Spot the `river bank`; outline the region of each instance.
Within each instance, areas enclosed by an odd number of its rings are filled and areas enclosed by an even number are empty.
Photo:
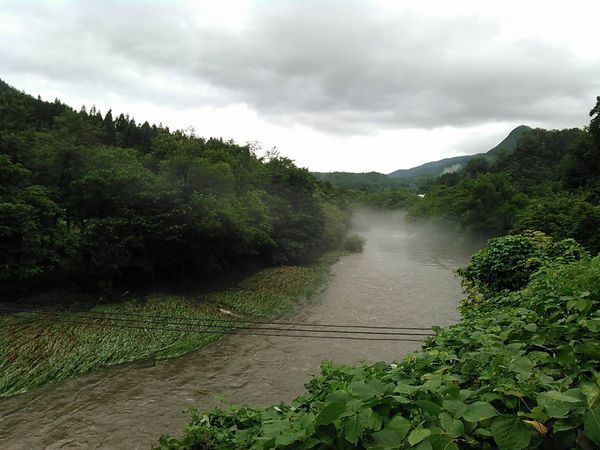
[[[304,391],[303,385],[318,373],[322,360],[332,360],[338,363],[385,360],[392,361],[419,348],[421,342],[397,342],[302,339],[286,337],[257,337],[243,331],[177,358],[159,361],[144,361],[108,368],[33,390],[21,396],[0,401],[0,447],[17,448],[147,448],[156,443],[157,433],[168,432],[177,436],[189,419],[189,409],[193,406],[204,411],[233,404],[259,406],[293,399]],[[454,323],[458,316],[456,307],[463,293],[453,271],[464,264],[472,250],[460,250],[454,245],[455,239],[446,239],[443,245],[429,234],[420,234],[408,228],[401,217],[394,215],[363,215],[364,227],[359,232],[367,238],[364,252],[342,256],[332,267],[326,289],[289,319],[299,323],[333,323],[353,325],[402,326],[427,327]]]
[[[160,360],[175,357],[200,348],[222,337],[237,325],[229,319],[275,318],[295,310],[301,300],[313,298],[325,282],[330,265],[338,258],[331,253],[309,266],[286,266],[264,269],[247,277],[234,287],[200,295],[175,295],[155,294],[122,302],[97,305],[83,311],[69,307],[36,308],[29,312],[26,307],[15,305],[15,310],[25,310],[0,316],[0,397],[7,397],[28,391],[33,388],[107,367],[129,362],[148,359]],[[194,324],[194,332],[189,331],[190,323]]]

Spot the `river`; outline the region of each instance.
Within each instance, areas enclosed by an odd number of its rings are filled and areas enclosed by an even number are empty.
[[[257,406],[291,400],[303,391],[303,384],[319,371],[319,363],[325,359],[343,363],[355,363],[360,361],[395,360],[420,347],[418,342],[323,340],[303,338],[248,336],[242,332],[225,338],[202,349],[175,359],[156,362],[146,361],[113,367],[37,389],[25,394],[0,402],[0,449],[42,449],[98,448],[113,449],[151,448],[161,433],[178,434],[187,421],[189,408],[195,406],[203,410],[235,403]],[[359,226],[367,241],[363,252],[342,257],[332,266],[329,284],[314,302],[309,303],[290,320],[297,322],[413,327],[450,324],[458,319],[456,308],[462,292],[453,271],[465,263],[473,247],[465,249],[454,235],[410,230],[399,215],[374,215],[363,212],[357,215]]]

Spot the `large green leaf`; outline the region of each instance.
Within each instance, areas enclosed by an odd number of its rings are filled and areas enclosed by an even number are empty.
[[[442,411],[442,407],[439,405],[431,401],[427,400],[418,400],[414,402],[416,406],[417,406],[425,411],[430,414],[436,416]]]
[[[451,416],[447,413],[443,412],[444,413],[439,414],[440,423],[442,427],[450,436],[454,438],[460,436],[464,433],[464,425],[462,421]]]
[[[456,417],[462,417],[463,413],[467,409],[467,405],[463,401],[459,400],[444,400],[442,404],[444,409],[449,412]]]
[[[415,450],[433,450],[433,446],[431,442],[428,440],[422,440],[415,448]]]
[[[375,431],[381,428],[382,422],[381,416],[373,411],[371,408],[364,408],[359,411],[358,416],[358,420],[361,426],[365,429],[369,429]]]
[[[419,428],[421,429],[416,429],[412,431],[408,437],[408,443],[412,446],[414,446],[422,441],[426,438],[431,435],[431,430],[427,429]]]
[[[579,389],[571,389],[564,392],[553,391],[549,391],[543,394],[553,400],[568,403],[577,403],[584,402],[585,398]]]
[[[371,436],[378,445],[383,448],[397,448],[401,446],[402,442],[408,433],[411,427],[411,423],[406,419],[400,415],[396,415],[386,424],[384,429],[380,431],[371,434]]]
[[[597,403],[596,406],[587,412],[585,414],[583,418],[584,424],[584,430],[587,437],[594,442],[600,446],[600,403]]]
[[[378,448],[389,449],[396,449],[400,447],[402,443],[404,437],[396,430],[386,428],[370,435],[378,446]]]
[[[580,389],[585,396],[587,400],[587,405],[588,409],[593,407],[600,396],[600,388],[597,384],[591,383],[582,383]]]
[[[377,395],[378,393],[374,388],[367,384],[363,382],[353,382],[348,385],[348,392],[354,396],[362,400],[366,400],[373,397]]]
[[[333,402],[325,405],[325,406],[319,413],[316,418],[316,425],[326,425],[331,423],[341,416],[344,412],[346,408],[346,404],[341,402]]]
[[[575,346],[575,351],[578,353],[582,353],[589,357],[596,359],[600,359],[600,343],[594,342],[585,342]]]
[[[531,437],[530,429],[517,417],[498,417],[492,422],[491,429],[492,435],[500,450],[518,450],[528,447]]]
[[[358,415],[355,415],[344,420],[344,436],[347,441],[353,444],[357,444],[358,441],[365,429],[364,425],[359,421]]]
[[[459,448],[450,435],[443,433],[438,434],[433,434],[427,438],[424,442],[429,442],[434,450],[459,450]]]
[[[396,392],[402,394],[411,394],[418,390],[420,386],[415,386],[407,384],[408,383],[398,382],[397,386],[394,388],[394,392]]]
[[[522,356],[514,359],[509,363],[508,368],[513,371],[525,375],[529,375],[533,367],[533,363],[526,357]]]
[[[496,416],[497,412],[491,404],[487,402],[474,402],[473,404],[468,404],[462,416],[466,420],[470,422],[476,422]]]
[[[396,415],[386,424],[385,428],[395,430],[401,437],[401,439],[404,439],[411,427],[411,423],[406,419],[400,415]]]

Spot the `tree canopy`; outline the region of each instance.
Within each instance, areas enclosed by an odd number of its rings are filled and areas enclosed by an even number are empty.
[[[317,181],[307,170],[296,167],[291,160],[275,155],[266,158],[258,157],[249,146],[144,123],[139,125],[132,117],[121,114],[114,118],[111,110],[104,115],[94,107],[76,111],[59,101],[47,102],[22,93],[0,81],[0,279],[3,290],[20,291],[38,286],[55,286],[62,283],[78,283],[87,287],[168,279],[201,279],[249,258],[269,264],[305,260],[342,243],[348,220],[348,207],[333,192],[331,187]]]

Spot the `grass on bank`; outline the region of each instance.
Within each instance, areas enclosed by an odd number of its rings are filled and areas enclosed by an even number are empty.
[[[89,309],[78,319],[77,312],[57,308],[54,312],[62,311],[71,315],[62,317],[37,313],[19,313],[0,316],[0,397],[6,397],[25,392],[35,387],[117,364],[150,358],[159,359],[175,357],[219,339],[222,335],[185,332],[178,324],[183,321],[213,319],[226,320],[232,317],[220,310],[225,309],[245,318],[274,318],[293,311],[300,300],[313,298],[325,282],[330,265],[336,260],[335,256],[330,255],[309,266],[285,266],[265,269],[243,280],[237,287],[207,294],[200,297],[154,295],[121,303],[99,305]],[[129,322],[133,314],[148,316],[170,316],[163,324]],[[111,322],[99,318],[89,319],[90,316],[101,317],[107,312]],[[110,327],[116,317],[123,328]],[[219,322],[219,326],[229,326],[232,322]],[[207,331],[215,331],[208,324]],[[124,328],[128,326],[141,328]]]

